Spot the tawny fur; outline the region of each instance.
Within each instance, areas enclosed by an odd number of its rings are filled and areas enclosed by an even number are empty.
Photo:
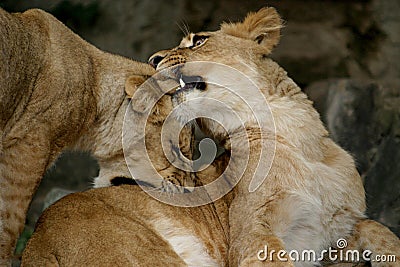
[[[137,186],[131,186],[106,187],[70,195],[51,206],[44,212],[37,224],[35,232],[29,241],[22,258],[22,266],[183,266],[227,266],[228,239],[227,208],[222,201],[195,208],[181,208],[164,204],[148,195]],[[172,111],[172,103],[169,96],[164,96],[156,105],[149,118],[146,130],[146,141],[152,144],[147,150],[155,168],[164,176],[174,176],[176,180],[186,176],[187,180],[191,179],[190,174],[173,168],[163,154],[160,138],[164,118]],[[112,175],[130,177],[123,154],[109,160],[96,181],[109,185]],[[180,146],[181,152],[191,159],[193,133],[190,127],[186,127],[181,131]],[[204,181],[220,174],[224,167],[223,162],[218,166],[211,166],[199,174],[204,176]],[[177,184],[185,184],[185,180]],[[133,85],[127,82],[128,87]]]
[[[41,217],[23,255],[22,266],[148,266],[205,266],[226,266],[227,250],[227,240],[212,204],[194,208],[181,208],[168,205],[160,202],[148,195],[137,186],[125,185],[119,186],[99,188],[67,196],[48,208]]]
[[[385,253],[400,255],[400,240],[386,228],[377,223],[371,227],[383,231],[369,231],[370,224],[365,223],[365,194],[362,182],[351,156],[331,140],[311,102],[280,66],[267,57],[274,45],[278,43],[281,25],[280,17],[273,8],[264,8],[256,13],[249,14],[243,22],[232,24],[222,24],[220,31],[196,33],[197,36],[207,36],[206,41],[197,44],[193,41],[195,34],[190,34],[184,38],[178,47],[156,53],[158,63],[157,71],[180,64],[180,71],[184,75],[191,76],[198,75],[204,78],[220,75],[212,72],[212,68],[190,68],[181,63],[201,61],[215,62],[227,65],[240,71],[254,82],[264,95],[266,102],[261,99],[249,103],[255,112],[268,103],[274,119],[276,133],[272,126],[262,129],[267,134],[262,138],[258,125],[245,105],[235,100],[233,95],[212,84],[208,84],[206,90],[191,90],[177,95],[178,103],[204,96],[202,103],[186,105],[179,115],[180,119],[205,108],[209,98],[216,99],[226,103],[234,103],[231,107],[244,121],[250,141],[250,159],[245,172],[238,185],[234,188],[233,199],[229,204],[230,245],[229,252],[229,266],[313,266],[313,262],[299,262],[259,261],[256,256],[256,252],[268,245],[269,250],[293,250],[301,251],[311,249],[317,252],[335,245],[339,238],[350,238],[354,235],[359,235],[359,249],[372,249],[374,253]],[[253,173],[257,166],[262,142],[276,146],[275,156],[267,178],[255,192],[249,192],[249,186]],[[200,119],[201,128],[215,137],[230,150],[229,141],[226,131],[230,133],[230,139],[240,134],[235,119],[225,114],[219,114],[220,123],[224,126],[224,130],[212,120]],[[239,155],[246,155],[244,144],[234,148],[239,156],[230,158],[234,163],[242,160]],[[233,169],[225,179],[232,179],[240,171]],[[245,96],[248,88],[235,88]],[[386,243],[378,241],[382,239],[381,233],[389,241]],[[373,261],[372,266],[380,265]]]
[[[155,72],[151,66],[101,51],[80,38],[51,15],[43,11],[34,9],[21,13],[10,14],[0,8],[0,131],[1,135],[0,150],[0,266],[9,266],[17,238],[23,228],[27,209],[33,195],[43,175],[64,148],[73,147],[89,150],[99,161],[101,168],[104,161],[116,154],[120,154],[122,150],[121,138],[122,120],[128,102],[124,90],[125,79],[134,74],[143,81]]]
[[[168,181],[174,185],[178,185],[186,187],[192,187],[196,185],[195,177],[184,171],[177,168],[166,157],[160,156],[172,151],[175,147],[165,147],[165,152],[162,145],[161,132],[165,119],[173,109],[171,97],[166,95],[160,98],[160,99],[149,112],[148,116],[144,110],[149,108],[147,105],[140,107],[142,99],[138,98],[133,99],[132,98],[139,84],[143,83],[143,77],[135,75],[128,78],[125,83],[125,90],[128,99],[132,99],[130,103],[129,108],[135,110],[137,116],[142,116],[146,121],[144,136],[139,139],[131,140],[133,144],[124,144],[126,150],[128,146],[133,146],[133,153],[125,154],[120,145],[121,140],[115,140],[114,146],[110,144],[114,149],[118,148],[118,152],[103,158],[101,162],[99,176],[94,179],[94,188],[111,186],[111,180],[116,177],[121,177],[132,178],[132,175],[127,167],[127,157],[131,157],[129,163],[133,161],[140,163],[143,158],[149,157],[149,160],[163,179],[156,180],[158,181],[152,184],[155,188],[164,190],[162,182]],[[190,158],[193,149],[192,126],[188,125],[182,128],[179,137],[179,149],[185,157]],[[141,142],[145,141],[146,151],[146,156],[135,150],[136,142]],[[143,92],[140,97],[152,98],[157,93],[152,90],[151,92]],[[132,129],[127,129],[125,135],[131,134],[135,136],[137,130],[134,125]],[[122,122],[122,116],[127,116],[132,113],[120,113],[115,118],[117,121]],[[135,124],[135,120],[129,122],[125,120],[125,125]],[[123,132],[122,125],[119,125],[121,133]],[[141,167],[136,165],[129,168]],[[142,177],[134,177],[140,179]]]

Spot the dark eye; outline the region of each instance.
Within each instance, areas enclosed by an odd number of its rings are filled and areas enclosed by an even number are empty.
[[[206,42],[209,37],[208,36],[194,35],[193,38],[192,43],[193,43],[192,47],[196,47],[200,46]]]

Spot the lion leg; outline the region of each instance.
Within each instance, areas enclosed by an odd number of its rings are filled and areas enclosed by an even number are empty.
[[[34,136],[28,136],[21,138],[9,139],[9,142],[3,139],[3,149],[0,155],[0,266],[10,266],[17,238],[23,229],[25,221],[26,213],[33,195],[46,169],[49,162],[49,145],[38,138]],[[35,135],[40,137],[40,134]]]
[[[250,203],[251,199],[247,198],[241,199],[238,195],[233,201],[229,210],[230,238],[229,261],[229,266],[254,266],[289,267],[294,265],[286,251],[284,241],[276,235],[273,227],[274,222],[268,220],[273,217],[276,212],[272,206],[274,204],[262,206],[264,207],[268,206],[269,212],[267,213],[264,208],[253,209],[249,208],[245,211],[242,207],[244,202]]]
[[[265,229],[261,232],[257,233],[247,234],[241,238],[237,239],[231,247],[229,253],[229,261],[231,266],[251,267],[256,266],[285,267],[294,266],[289,258],[287,253],[283,254],[279,251],[285,251],[284,243],[280,238],[270,233],[266,233]]]
[[[345,250],[354,250],[364,251],[368,250],[373,253],[368,257],[372,260],[370,265],[374,267],[386,266],[384,267],[396,266],[400,266],[400,239],[385,226],[375,221],[369,219],[365,219],[360,221],[355,225],[353,233],[349,239],[349,245]],[[382,257],[383,254],[386,259],[388,259],[389,255],[394,255],[395,259],[391,259],[392,262],[387,261],[379,261]],[[377,256],[380,257],[378,260]]]

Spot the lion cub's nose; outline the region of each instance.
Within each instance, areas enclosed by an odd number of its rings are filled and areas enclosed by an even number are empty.
[[[149,59],[148,62],[152,67],[157,68],[158,65],[165,57],[166,56],[162,56],[156,53],[157,54],[152,55]]]

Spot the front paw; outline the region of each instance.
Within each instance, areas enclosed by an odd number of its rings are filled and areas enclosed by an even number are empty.
[[[161,184],[161,192],[169,193],[171,194],[184,193],[185,191],[184,187],[180,186],[177,182],[173,177],[168,177],[164,179],[163,180]]]

